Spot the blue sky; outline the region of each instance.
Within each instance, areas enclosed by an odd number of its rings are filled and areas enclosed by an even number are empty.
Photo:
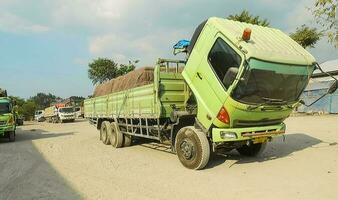
[[[239,12],[245,9],[256,15],[269,19],[271,26],[278,28],[288,33],[292,32],[299,26],[303,24],[315,25],[309,9],[313,4],[313,0],[285,0],[281,1],[267,0],[222,0],[210,0],[206,1],[194,0],[167,1],[163,0],[152,1],[148,0],[52,0],[0,0],[0,87],[8,90],[9,94],[26,98],[34,95],[38,92],[50,93],[63,97],[68,97],[73,95],[86,96],[92,93],[93,87],[87,75],[88,62],[97,57],[109,57],[120,63],[125,63],[129,60],[140,59],[139,66],[153,65],[158,57],[172,57],[172,46],[179,39],[189,39],[196,26],[205,19],[212,16],[225,17]],[[338,50],[329,45],[324,37],[315,48],[309,50],[319,62],[338,58]]]

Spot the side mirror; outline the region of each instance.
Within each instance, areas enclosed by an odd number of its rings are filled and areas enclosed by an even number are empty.
[[[331,94],[335,92],[337,90],[338,84],[337,79],[330,87],[328,91],[329,94]]]
[[[226,88],[228,88],[233,82],[235,80],[239,70],[237,67],[230,67],[227,71],[223,79],[223,83]]]
[[[309,105],[305,104],[306,103],[302,100],[301,100],[298,102],[308,107],[312,106],[313,104],[317,102],[328,94],[332,94],[333,93],[337,90],[338,84],[337,80],[335,80],[333,84],[330,87],[327,92],[318,98],[318,99],[314,101],[310,104]]]
[[[304,100],[301,99],[299,102],[299,104],[304,105],[306,105],[304,101]]]

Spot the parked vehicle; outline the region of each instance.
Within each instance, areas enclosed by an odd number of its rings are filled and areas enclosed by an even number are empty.
[[[82,106],[78,106],[80,107],[74,107],[74,111],[75,111],[76,118],[84,118],[84,111]]]
[[[44,110],[36,110],[35,112],[34,119],[35,121],[40,122],[44,121],[45,120],[44,115]]]
[[[220,18],[210,18],[198,26],[190,42],[183,41],[175,45],[175,52],[186,52],[187,60],[179,60],[159,59],[154,69],[144,69],[148,74],[137,70],[126,75],[98,86],[94,93],[94,97],[85,100],[84,105],[85,117],[100,130],[100,138],[104,144],[110,144],[116,148],[131,146],[133,138],[149,138],[164,143],[170,144],[182,164],[189,169],[202,169],[207,165],[211,152],[216,152],[221,149],[228,151],[235,149],[241,154],[247,156],[255,156],[264,150],[265,145],[275,137],[284,134],[286,127],[283,122],[299,104],[299,98],[317,65],[312,55],[281,31],[276,29],[243,23]],[[150,78],[145,81],[141,82],[143,76]],[[180,66],[184,67],[182,73]]]
[[[74,108],[72,107],[65,107],[65,105],[63,104],[56,104],[45,109],[44,112],[44,118],[45,118],[47,122],[57,123],[70,122],[74,122],[75,120],[76,114],[75,116]]]
[[[24,116],[20,115],[17,115],[16,122],[16,126],[22,126],[24,123]]]
[[[11,99],[7,97],[7,92],[2,92],[4,91],[0,89],[0,137],[4,138],[8,138],[10,142],[14,142],[15,141],[16,121],[16,115],[14,111],[13,106],[14,106]]]

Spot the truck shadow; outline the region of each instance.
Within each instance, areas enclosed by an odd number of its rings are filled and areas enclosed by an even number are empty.
[[[42,130],[24,131],[18,128],[16,137],[17,141],[15,142],[9,143],[7,139],[1,139],[0,150],[0,199],[83,199],[80,195],[54,168],[44,157],[33,143],[33,140],[45,138],[60,137],[73,134],[74,133],[49,133]]]
[[[16,139],[15,143],[26,141],[30,141],[39,139],[48,138],[58,137],[62,136],[73,135],[74,133],[75,132],[59,133],[51,133],[44,131],[46,130],[38,129],[33,129],[22,131],[22,129],[21,128],[17,128],[17,132]],[[9,139],[5,138],[0,138],[0,144],[3,143],[7,143]]]
[[[260,155],[256,157],[248,157],[242,156],[235,150],[225,153],[220,153],[212,156],[207,168],[212,168],[221,164],[227,161],[234,161],[234,163],[230,165],[230,167],[236,164],[242,164],[256,162],[262,162],[281,158],[289,156],[292,156],[293,153],[299,151],[309,148],[313,147],[313,146],[323,142],[318,139],[302,133],[294,133],[285,135],[285,142],[283,137],[276,137],[273,142],[269,143],[268,144],[264,152]]]

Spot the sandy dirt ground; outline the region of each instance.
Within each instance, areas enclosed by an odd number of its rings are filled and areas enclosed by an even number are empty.
[[[15,199],[148,199],[277,199],[315,199],[338,200],[338,115],[335,116],[315,116],[293,117],[286,120],[287,132],[285,141],[280,137],[269,143],[265,152],[257,158],[244,158],[234,151],[226,155],[220,155],[213,157],[206,169],[198,171],[185,169],[174,154],[168,153],[166,149],[154,144],[140,144],[120,149],[114,149],[110,146],[104,145],[99,141],[98,131],[86,121],[64,124],[28,123],[18,129],[16,143],[7,143],[5,139],[0,140],[0,200]]]

